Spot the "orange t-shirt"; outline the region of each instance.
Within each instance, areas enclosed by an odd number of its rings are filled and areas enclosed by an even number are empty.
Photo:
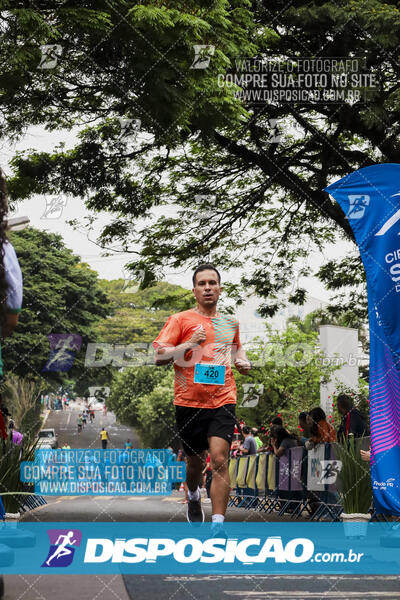
[[[175,378],[175,405],[204,408],[217,408],[226,404],[236,404],[236,386],[231,367],[231,350],[240,348],[239,329],[238,321],[232,317],[224,315],[217,315],[213,317],[203,316],[192,309],[175,314],[168,318],[163,328],[153,343],[153,347],[174,347],[190,340],[195,330],[199,325],[203,325],[206,335],[206,340],[197,348],[187,351],[184,357],[174,360]],[[208,363],[225,365],[225,385],[216,385],[194,383],[194,371],[196,363]]]

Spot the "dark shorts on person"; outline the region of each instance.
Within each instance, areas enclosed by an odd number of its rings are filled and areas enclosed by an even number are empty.
[[[208,437],[214,436],[224,439],[230,444],[233,438],[234,428],[236,423],[235,412],[235,404],[227,404],[218,408],[212,409],[203,408],[187,407],[176,405],[176,433],[182,444],[184,452],[190,456],[198,454],[209,448]]]

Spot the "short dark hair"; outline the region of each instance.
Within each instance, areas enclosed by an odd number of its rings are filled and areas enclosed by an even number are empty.
[[[250,428],[248,426],[244,426],[242,429],[243,434],[247,434],[246,435],[250,433]]]
[[[219,272],[216,268],[215,266],[210,263],[205,263],[200,265],[199,265],[194,272],[192,278],[193,283],[193,287],[195,287],[196,283],[196,275],[200,272],[204,271],[205,270],[212,270],[216,272],[218,277],[218,282],[220,285],[221,281],[221,277]]]
[[[302,421],[306,420],[307,414],[306,412],[300,412],[298,416],[298,420],[304,420]]]
[[[272,425],[277,425],[282,427],[283,425],[283,421],[281,417],[277,416],[278,417],[274,417],[271,422]]]
[[[337,398],[337,405],[339,408],[339,405],[343,408],[348,411],[353,407],[353,401],[351,397],[349,395],[345,394],[340,394]]]

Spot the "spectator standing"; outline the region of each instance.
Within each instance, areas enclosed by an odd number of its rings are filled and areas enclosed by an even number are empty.
[[[237,458],[238,454],[240,455],[240,446],[241,444],[239,439],[237,440],[233,440],[231,444],[230,451],[230,457],[233,458]]]
[[[326,421],[326,415],[322,408],[318,407],[314,407],[307,416],[307,422],[310,432],[310,439],[306,442],[305,446],[307,450],[311,450],[317,445],[321,443],[333,443],[337,440],[336,432],[332,425]],[[324,504],[335,504],[338,500],[336,492],[328,491],[321,492],[315,491],[309,491],[308,494],[310,510],[312,514]]]
[[[13,444],[17,445],[21,445],[23,438],[23,434],[16,430],[15,426],[13,421],[10,421],[9,427],[10,433],[10,438]]]
[[[289,448],[300,446],[298,438],[294,434],[290,434],[287,430],[282,427],[278,425],[274,425],[271,427],[270,434],[271,443],[274,453],[278,458],[284,455]]]
[[[251,433],[256,443],[257,448],[257,452],[263,445],[263,443],[258,435],[258,429],[255,427],[251,429]]]
[[[322,408],[318,407],[314,407],[307,416],[307,422],[310,432],[310,438],[305,445],[308,450],[321,443],[329,443],[336,442],[337,437],[336,432],[332,425],[326,421],[326,415]]]
[[[337,406],[339,414],[343,417],[337,433],[337,436],[339,440],[347,439],[350,434],[354,435],[354,437],[361,437],[368,434],[368,428],[366,423],[360,412],[354,407],[352,398],[346,394],[340,394],[337,399]]]
[[[300,414],[299,412],[298,420],[299,428],[301,432],[300,440],[302,444],[303,446],[307,441],[309,439],[310,435],[309,427],[307,421],[307,413],[305,412],[301,412]]]
[[[245,439],[243,443],[240,447],[243,456],[255,454],[257,453],[257,445],[255,440],[251,433],[250,427],[245,426],[241,429]]]

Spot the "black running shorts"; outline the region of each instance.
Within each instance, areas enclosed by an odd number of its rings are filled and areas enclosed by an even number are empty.
[[[192,456],[200,453],[209,448],[207,437],[215,436],[222,438],[231,443],[236,422],[234,404],[227,404],[214,409],[175,406],[176,412],[176,428],[177,436],[181,441],[185,454]]]

